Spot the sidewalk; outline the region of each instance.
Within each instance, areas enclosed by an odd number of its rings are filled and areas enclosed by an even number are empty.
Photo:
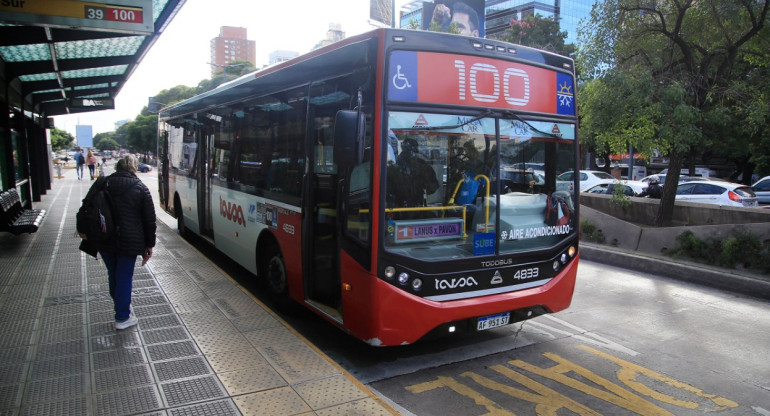
[[[172,415],[389,415],[398,413],[308,342],[200,254],[162,221],[158,221],[158,240],[153,257],[145,268],[136,263],[132,306],[139,320],[138,326],[116,332],[104,265],[79,251],[73,218],[92,181],[76,179],[75,170],[66,169],[35,208],[49,211],[38,233],[16,236],[0,232],[0,414],[122,415],[135,414]]]
[[[615,247],[580,241],[580,248],[581,259],[592,261],[646,273],[654,274],[680,280],[764,299],[770,299],[770,276],[731,269],[719,268],[681,260],[625,250]]]

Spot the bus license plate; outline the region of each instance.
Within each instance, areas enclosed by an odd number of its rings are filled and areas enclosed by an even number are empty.
[[[494,328],[506,325],[509,323],[510,317],[510,312],[478,318],[477,331],[480,331]]]

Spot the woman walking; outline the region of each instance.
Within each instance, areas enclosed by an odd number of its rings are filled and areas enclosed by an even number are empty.
[[[131,297],[134,269],[137,256],[142,256],[142,266],[150,259],[156,239],[156,217],[152,197],[148,188],[136,175],[138,163],[134,156],[127,155],[116,163],[116,172],[106,178],[106,188],[112,200],[113,216],[117,229],[115,237],[102,243],[97,243],[95,247],[101,255],[108,272],[109,291],[114,303],[115,329],[126,329],[139,323],[131,307]],[[87,198],[101,187],[101,181],[97,181],[90,189]],[[87,239],[83,243],[94,244]]]
[[[94,180],[95,170],[95,166],[97,162],[96,158],[91,150],[89,150],[86,157],[86,163],[88,167],[90,174],[91,180]]]

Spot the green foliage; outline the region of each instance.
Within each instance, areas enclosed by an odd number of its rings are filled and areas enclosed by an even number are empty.
[[[73,136],[69,133],[63,130],[58,129],[54,127],[50,129],[51,142],[52,150],[55,151],[71,148],[75,140]]]
[[[577,50],[576,45],[564,43],[567,36],[567,31],[561,31],[559,23],[555,18],[545,17],[538,14],[533,16],[529,16],[522,20],[512,20],[510,23],[510,28],[500,35],[500,40],[508,42],[550,51],[559,54],[567,56],[573,56]]]
[[[126,145],[138,152],[144,152],[149,151],[155,153],[157,149],[157,115],[139,115],[135,120],[124,125],[118,130],[126,133]]]
[[[101,150],[119,150],[120,146],[116,141],[111,138],[107,137],[105,137],[98,142],[98,145],[96,141],[95,143],[95,147]]]
[[[732,268],[737,264],[746,267],[752,267],[759,256],[762,246],[761,242],[757,238],[752,235],[741,232],[721,242],[721,252],[718,259],[720,265]]]
[[[224,83],[239,77],[247,73],[254,71],[254,65],[248,61],[234,61],[227,66],[226,70],[219,71],[210,79],[202,80],[194,90],[193,96],[214,89]]]
[[[750,151],[757,165],[767,166],[768,132],[767,123],[770,118],[770,95],[766,89],[767,68],[770,63],[769,32],[770,0],[743,2],[725,2],[718,0],[684,1],[607,0],[596,4],[580,32],[581,48],[577,57],[579,74],[578,97],[581,108],[580,133],[583,147],[601,154],[607,151],[624,152],[631,146],[645,154],[657,149],[670,157],[674,174],[666,180],[678,180],[679,165],[685,157],[708,150],[721,156],[730,155],[742,161]],[[665,224],[673,211],[674,193],[664,194],[658,219]]]
[[[405,29],[418,30],[422,29],[421,28],[420,24],[416,19],[412,18],[413,19],[410,19]]]
[[[733,268],[737,265],[746,268],[755,269],[766,273],[770,272],[770,244],[764,244],[755,236],[747,232],[741,231],[722,241],[715,240],[705,241],[697,237],[690,231],[685,231],[676,238],[680,248],[667,250],[666,254],[676,257],[687,257],[701,263]]]
[[[614,186],[612,197],[610,202],[611,204],[622,208],[626,208],[631,206],[632,202],[629,196],[624,193],[624,186]]]
[[[713,258],[712,255],[717,246],[712,245],[698,238],[690,231],[686,231],[675,238],[679,244],[679,248],[668,250],[667,254],[677,257],[685,256],[700,261],[705,261],[707,262]]]
[[[156,94],[154,97],[160,108],[165,107],[194,96],[198,93],[196,88],[182,85],[178,85],[169,89],[165,89]],[[147,116],[151,114],[148,109],[148,107],[144,107],[140,113],[143,116]]]
[[[581,230],[580,237],[582,240],[599,243],[603,243],[607,240],[601,229],[597,229],[594,224],[589,221],[585,219],[581,219],[580,224]]]
[[[429,26],[427,30],[435,32],[441,32],[455,34],[460,34],[460,30],[455,22],[450,23],[447,27],[444,27],[439,23],[432,21]]]

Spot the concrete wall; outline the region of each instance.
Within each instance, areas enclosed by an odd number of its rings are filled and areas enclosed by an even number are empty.
[[[688,226],[656,227],[636,224],[617,218],[585,205],[585,197],[581,202],[581,220],[586,219],[605,235],[605,245],[653,255],[661,255],[664,249],[672,249],[680,247],[676,238],[686,231],[691,231],[697,237],[705,241],[714,240],[722,240],[734,235],[739,232],[746,232],[758,237],[760,241],[766,242],[770,241],[770,221],[755,223]],[[695,212],[695,207],[683,207]],[[763,211],[770,215],[770,210],[757,210]]]
[[[704,225],[770,223],[770,209],[730,207],[706,204],[683,202],[676,202],[671,223],[675,226],[700,226]],[[654,219],[657,212],[660,200],[634,197],[630,198],[632,204],[628,207],[622,207],[612,204],[612,195],[606,195],[581,193],[580,198],[581,206],[589,207],[619,219],[637,224],[650,226],[654,224]]]

